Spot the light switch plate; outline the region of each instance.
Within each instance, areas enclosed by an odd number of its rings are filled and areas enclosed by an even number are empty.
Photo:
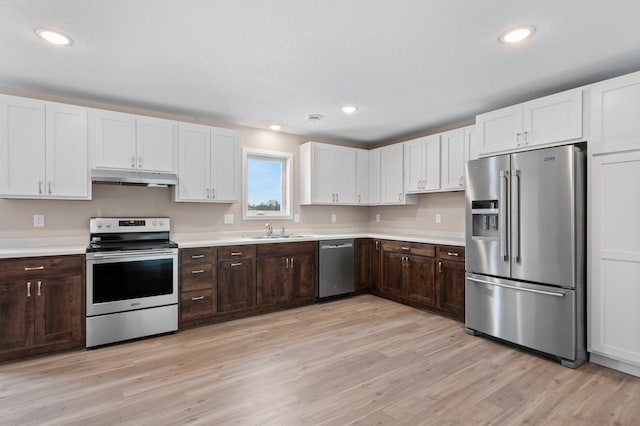
[[[295,223],[299,223],[300,221],[300,215],[298,214],[294,214],[294,221]]]
[[[234,222],[234,215],[232,214],[225,214],[224,217],[224,224],[233,224]]]
[[[438,225],[439,224],[442,222],[442,218],[441,214],[436,214],[435,217],[435,221]]]
[[[45,222],[44,215],[42,214],[34,214],[33,217],[33,226],[36,227],[43,227],[45,226]]]
[[[337,216],[334,214],[332,214],[331,217],[331,222],[333,223],[337,222]]]
[[[376,222],[380,222],[381,218],[379,213],[378,212],[375,216],[375,220]]]

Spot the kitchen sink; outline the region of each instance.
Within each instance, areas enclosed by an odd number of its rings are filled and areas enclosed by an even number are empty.
[[[312,237],[311,235],[291,234],[277,234],[271,235],[259,234],[261,235],[245,236],[241,237],[248,239],[269,240],[290,239],[301,238],[308,238]]]

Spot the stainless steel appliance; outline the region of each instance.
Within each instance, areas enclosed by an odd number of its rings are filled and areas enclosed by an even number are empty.
[[[467,186],[466,195],[466,327],[470,334],[485,334],[555,356],[566,366],[576,368],[586,360],[585,331],[585,213],[586,209],[585,196],[586,177],[584,151],[577,146],[564,146],[499,156],[470,161],[466,165]]]
[[[178,320],[178,245],[169,240],[170,218],[91,218],[90,223],[90,244],[87,249],[86,288],[86,346],[90,347],[177,330]]]
[[[319,282],[318,297],[319,299],[346,294],[354,292],[354,248],[352,239],[345,239],[341,240],[328,240],[319,242]]]

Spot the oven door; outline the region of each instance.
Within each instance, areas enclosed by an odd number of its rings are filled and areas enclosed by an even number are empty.
[[[87,305],[86,310],[87,316],[93,316],[148,308],[178,303],[178,249],[169,249],[168,250],[128,251],[93,253],[87,253]]]

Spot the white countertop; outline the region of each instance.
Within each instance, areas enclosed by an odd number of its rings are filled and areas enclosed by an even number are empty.
[[[464,246],[464,235],[460,233],[446,233],[430,235],[411,236],[387,233],[351,233],[329,234],[303,234],[290,238],[279,238],[265,239],[249,238],[238,235],[220,235],[211,233],[203,234],[193,233],[173,234],[172,239],[177,242],[180,248],[209,247],[232,245],[263,244],[341,239],[370,238],[443,245]],[[88,237],[75,237],[73,238],[36,238],[14,239],[0,239],[0,258],[15,258],[45,256],[70,255],[85,254],[88,243]],[[255,232],[247,234],[254,236]]]

